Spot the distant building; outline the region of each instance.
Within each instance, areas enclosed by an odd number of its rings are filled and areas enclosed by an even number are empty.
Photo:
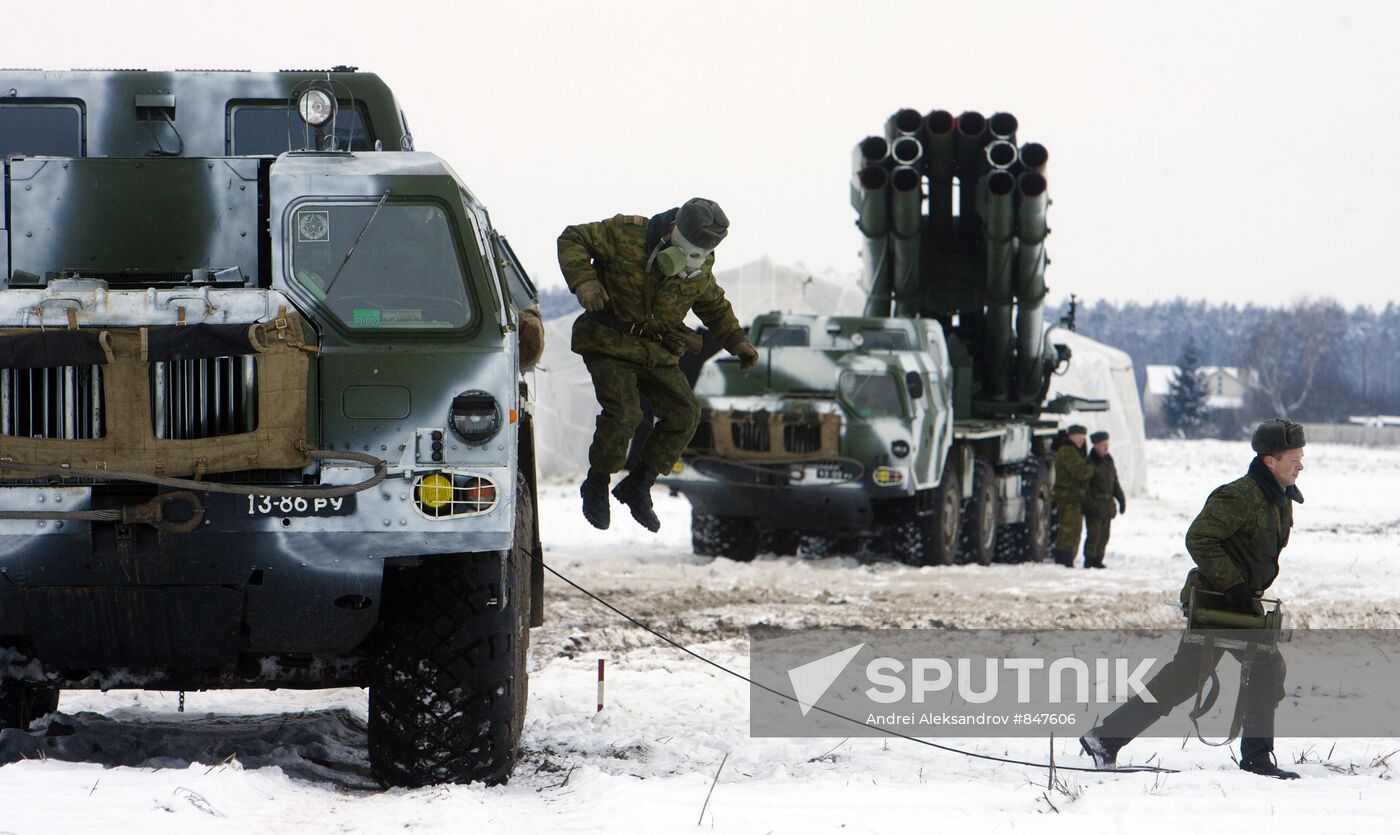
[[[1256,379],[1254,369],[1220,366],[1201,366],[1200,370],[1208,396],[1207,405],[1217,426],[1228,436],[1241,422],[1251,382]],[[1175,378],[1178,368],[1174,365],[1149,365],[1145,367],[1146,383],[1142,398],[1144,419],[1149,435],[1160,435],[1169,433],[1164,416],[1164,405],[1169,395],[1171,383]]]

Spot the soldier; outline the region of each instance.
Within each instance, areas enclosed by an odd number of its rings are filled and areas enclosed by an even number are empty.
[[[740,358],[742,368],[752,367],[759,358],[712,274],[713,251],[728,233],[728,218],[715,202],[697,197],[680,206],[650,217],[620,215],[598,222],[568,226],[557,240],[561,272],[586,311],[574,323],[571,349],[584,357],[601,408],[589,454],[590,469],[581,486],[584,516],[597,528],[606,529],[610,523],[608,492],[611,475],[624,467],[629,442],[642,418],[640,398],[646,396],[658,420],[639,456],[639,463],[612,491],[641,525],[654,532],[661,527],[652,507],[650,490],[658,474],[670,471],[698,425],[699,407],[677,360],[687,350],[699,350],[699,336],[682,322],[692,308],[725,350]]]
[[[1094,470],[1085,455],[1087,428],[1076,423],[1066,429],[1067,443],[1061,444],[1056,451],[1054,459],[1054,484],[1052,500],[1058,512],[1059,528],[1054,542],[1053,555],[1056,562],[1067,567],[1072,566],[1081,539],[1084,501],[1089,480]]]
[[[1109,432],[1099,430],[1089,437],[1092,447],[1089,458],[1093,471],[1087,487],[1087,497],[1082,508],[1086,526],[1085,557],[1084,568],[1105,568],[1103,561],[1110,533],[1112,519],[1118,514],[1126,512],[1126,500],[1116,473],[1116,466],[1109,451]]]
[[[1180,598],[1184,610],[1194,593],[1210,600],[1209,607],[1262,615],[1264,610],[1259,598],[1278,576],[1280,551],[1287,545],[1292,524],[1292,504],[1304,501],[1295,483],[1303,468],[1304,429],[1299,423],[1276,419],[1263,421],[1254,431],[1251,445],[1256,454],[1245,476],[1215,489],[1186,533],[1186,548],[1197,565],[1188,574]],[[1100,768],[1114,767],[1118,750],[1157,720],[1198,692],[1218,664],[1224,650],[1214,647],[1210,658],[1204,645],[1182,640],[1174,657],[1146,686],[1157,703],[1151,704],[1134,695],[1080,740],[1083,749]],[[1273,758],[1274,712],[1284,695],[1284,663],[1275,649],[1258,650],[1241,686],[1244,690],[1240,767],[1254,774],[1292,780],[1300,775],[1279,768]],[[1247,651],[1231,650],[1237,657]]]

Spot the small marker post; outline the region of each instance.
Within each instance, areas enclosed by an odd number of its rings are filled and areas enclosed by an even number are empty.
[[[599,658],[597,668],[597,706],[596,711],[601,712],[604,707],[604,659]]]

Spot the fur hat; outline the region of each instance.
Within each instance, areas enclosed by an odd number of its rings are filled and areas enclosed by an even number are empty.
[[[1285,451],[1302,448],[1306,444],[1304,428],[1301,424],[1284,419],[1270,419],[1262,422],[1255,428],[1251,440],[1252,450],[1261,455],[1277,455]]]

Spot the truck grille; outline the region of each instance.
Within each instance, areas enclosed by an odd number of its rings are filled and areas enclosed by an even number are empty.
[[[765,452],[770,450],[770,433],[765,414],[763,421],[745,422],[736,421],[731,424],[731,429],[733,444],[737,449],[754,452]]]
[[[787,425],[783,427],[784,445],[785,450],[790,453],[801,454],[815,453],[822,448],[821,424],[804,424],[802,425]]]
[[[255,356],[241,356],[154,362],[150,364],[153,429],[156,437],[162,439],[198,439],[245,433],[257,429],[257,366]]]
[[[46,368],[0,370],[0,435],[18,437],[70,439],[91,439],[103,437],[104,408],[101,367],[96,365],[72,365]]]

